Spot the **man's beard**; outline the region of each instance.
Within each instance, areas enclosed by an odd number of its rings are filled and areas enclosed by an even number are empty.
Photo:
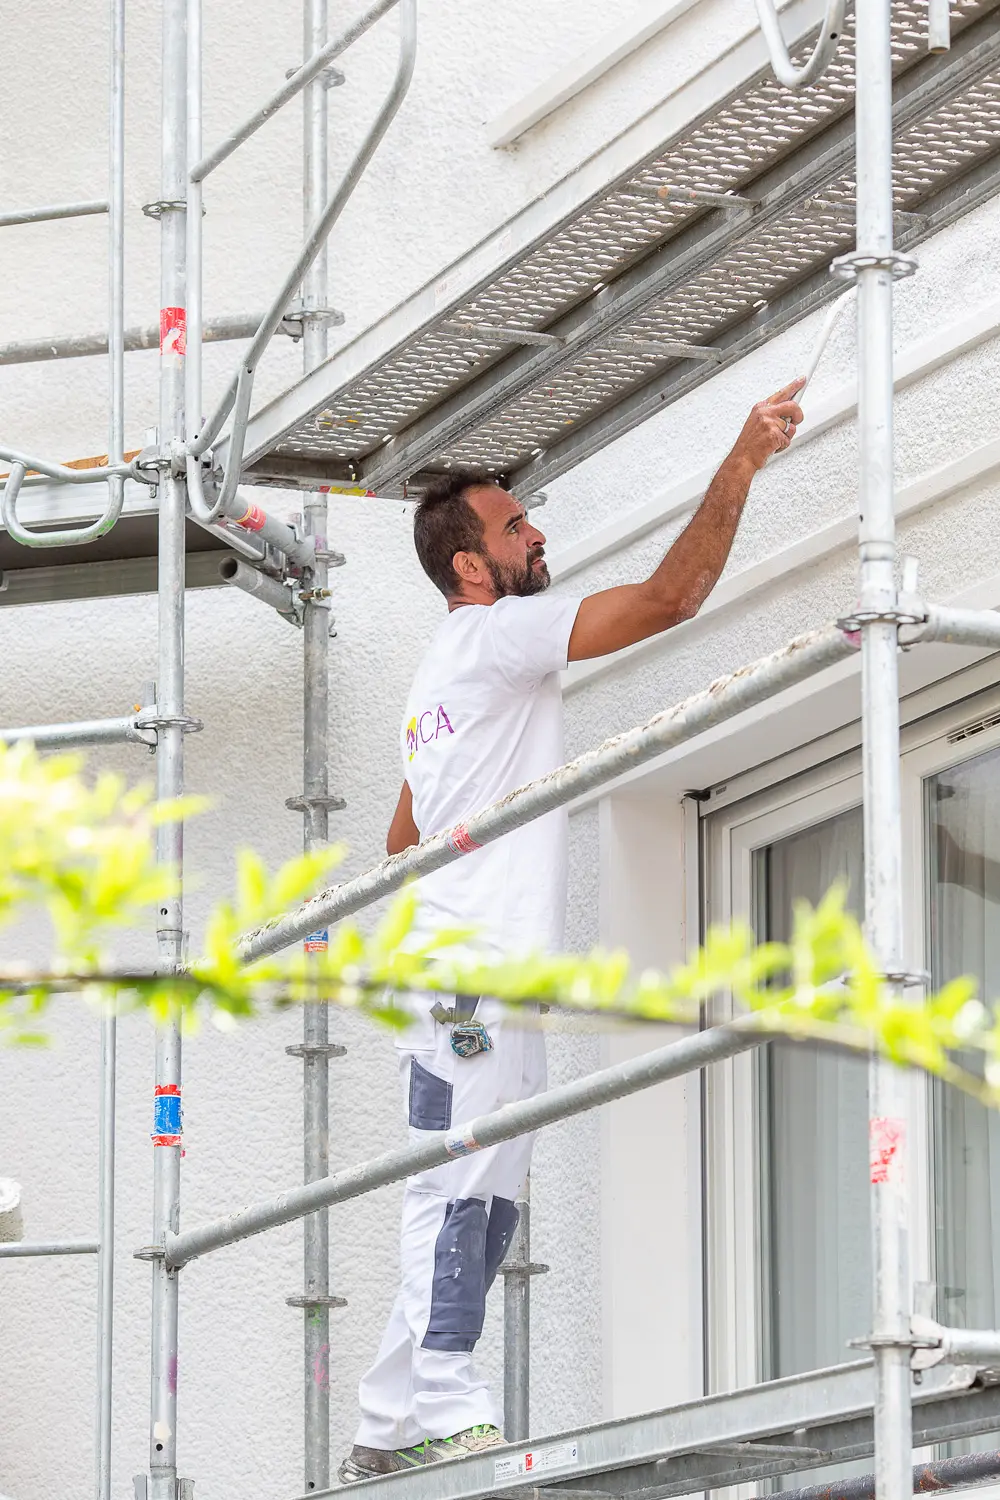
[[[541,593],[549,587],[551,580],[547,567],[544,562],[540,568],[533,566],[539,555],[536,551],[534,557],[528,557],[523,569],[511,564],[504,565],[487,555],[485,560],[497,597],[517,596],[526,597]]]

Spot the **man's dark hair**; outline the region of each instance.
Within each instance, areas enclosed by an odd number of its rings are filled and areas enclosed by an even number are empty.
[[[447,599],[455,594],[458,581],[452,562],[456,552],[481,552],[483,537],[483,522],[468,500],[468,491],[477,487],[495,485],[499,481],[484,472],[471,468],[455,468],[434,481],[426,489],[414,515],[414,541],[419,560],[427,576]]]

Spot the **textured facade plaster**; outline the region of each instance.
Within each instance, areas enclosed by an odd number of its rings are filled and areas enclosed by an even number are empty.
[[[747,29],[745,5],[709,0],[510,148],[491,152],[484,125],[605,33],[610,15],[600,0],[496,7],[425,0],[414,90],[331,244],[331,299],[349,313],[335,349],[653,105]],[[596,1116],[553,1129],[540,1139],[534,1182],[534,1253],[554,1269],[534,1283],[533,1409],[537,1433],[641,1407],[645,1325],[630,1313],[605,1349],[601,1296],[646,1298],[666,1326],[698,1289],[677,1247],[629,1261],[628,1239],[658,1246],[659,1210],[693,1188],[675,1162],[686,1104],[677,1090],[652,1096],[639,1133],[617,1116],[611,1149]],[[245,1493],[294,1494],[300,1489],[300,1320],[283,1302],[300,1285],[300,1236],[294,1226],[211,1256],[183,1274],[180,1465],[213,1500]],[[282,801],[300,788],[300,637],[243,595],[219,590],[191,593],[188,604],[188,709],[206,724],[187,744],[188,785],[213,799],[188,836],[192,944],[208,899],[229,887],[234,845],[254,844],[272,864],[297,849],[301,831]],[[350,804],[334,823],[353,871],[377,859],[398,787],[397,716],[410,675],[441,610],[413,559],[408,514],[400,503],[334,500],[330,535],[350,561],[333,579],[338,633],[332,656],[333,783]],[[89,1485],[92,1451],[93,1265],[73,1260],[5,1264],[0,1277],[0,1490],[18,1500],[49,1496]],[[299,1067],[283,1054],[298,1021],[269,1017],[229,1038],[206,1030],[187,1045],[183,1217],[188,1223],[286,1187],[301,1175]],[[62,68],[12,68],[0,128],[0,199],[18,205],[100,194],[104,178],[106,46],[99,18],[57,4],[5,17],[5,56],[24,63],[72,54],[72,88]],[[553,555],[725,453],[750,403],[802,369],[819,321],[811,318],[553,485],[543,519]],[[24,1183],[29,1234],[86,1234],[94,1225],[97,1036],[93,1018],[66,1002],[54,1012],[55,1047],[0,1062],[0,1169]],[[2,714],[10,724],[124,712],[155,669],[155,601],[131,598],[0,611]],[[569,695],[570,750],[578,751],[843,608],[853,598],[855,562],[848,548]],[[264,306],[301,234],[299,121],[293,108],[212,179],[206,195],[206,311],[213,316]],[[148,1273],[130,1254],[149,1237],[151,1037],[144,1021],[128,1021],[121,1037],[114,1493],[144,1468],[148,1377]],[[5,231],[0,240],[0,325],[5,340],[105,326],[102,220]],[[357,1378],[372,1352],[394,1291],[396,1188],[339,1208],[332,1222],[333,1289],[351,1300],[333,1319],[331,1373],[334,1449],[350,1441]],[[855,424],[846,421],[760,478],[729,567],[739,569],[852,509],[856,482]],[[206,7],[206,142],[213,141],[276,83],[301,48],[298,7],[215,0]],[[158,9],[136,0],[129,9],[128,323],[153,323],[159,302],[157,230],[138,208],[158,194]],[[898,399],[900,480],[919,475],[997,431],[995,343],[922,380]],[[63,458],[104,448],[104,364],[91,360],[0,370],[3,438]],[[897,292],[899,348],[996,296],[1000,213],[988,205],[920,250],[922,274]],[[387,1040],[349,1016],[332,1024],[351,1052],[331,1069],[333,1164],[348,1164],[400,1140],[394,1059]],[[930,591],[940,596],[999,569],[995,488],[983,487],[918,516],[903,528]],[[343,163],[392,73],[392,22],[344,59],[349,82],[330,96],[334,170]],[[573,818],[570,946],[593,944],[610,874],[595,808]],[[575,593],[642,575],[678,530],[675,523],[596,561],[566,585]],[[127,359],[128,440],[137,442],[155,419],[155,356]],[[549,1050],[554,1081],[591,1070],[615,1048],[602,1037],[556,1033]],[[842,326],[816,381],[817,397],[851,379],[855,335]],[[283,340],[267,355],[258,388],[261,401],[298,376],[301,352]],[[647,1400],[695,1394],[695,1379],[655,1358]],[[613,1149],[646,1167],[635,1194],[600,1187]],[[232,369],[232,347],[206,351],[206,406]],[[492,1299],[483,1363],[500,1377],[500,1302]],[[141,749],[93,756],[136,777],[152,771]],[[287,513],[300,501],[268,491],[266,504]],[[656,1156],[669,1153],[673,1176],[659,1174]],[[331,0],[332,24],[354,8]],[[615,1252],[602,1280],[602,1246]]]

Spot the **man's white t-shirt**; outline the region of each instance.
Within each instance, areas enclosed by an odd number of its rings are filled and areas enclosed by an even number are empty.
[[[554,769],[565,760],[562,698],[558,673],[567,666],[568,643],[581,601],[559,596],[505,597],[488,606],[466,605],[453,610],[439,627],[415,676],[400,734],[404,773],[412,792],[414,820],[422,839],[454,827],[516,788]],[[445,928],[473,927],[485,956],[558,951],[563,945],[568,857],[568,814],[558,808],[420,879],[420,907],[414,937],[422,941]]]

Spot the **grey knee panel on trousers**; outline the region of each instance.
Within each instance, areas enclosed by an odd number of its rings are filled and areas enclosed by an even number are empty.
[[[427,1330],[421,1347],[452,1352],[471,1352],[482,1333],[485,1311],[486,1286],[487,1210],[482,1199],[456,1199],[447,1205],[444,1222],[436,1240],[431,1307]]]
[[[485,1269],[487,1290],[491,1287],[508,1250],[520,1217],[519,1209],[513,1201],[494,1195],[492,1202],[486,1231]]]

